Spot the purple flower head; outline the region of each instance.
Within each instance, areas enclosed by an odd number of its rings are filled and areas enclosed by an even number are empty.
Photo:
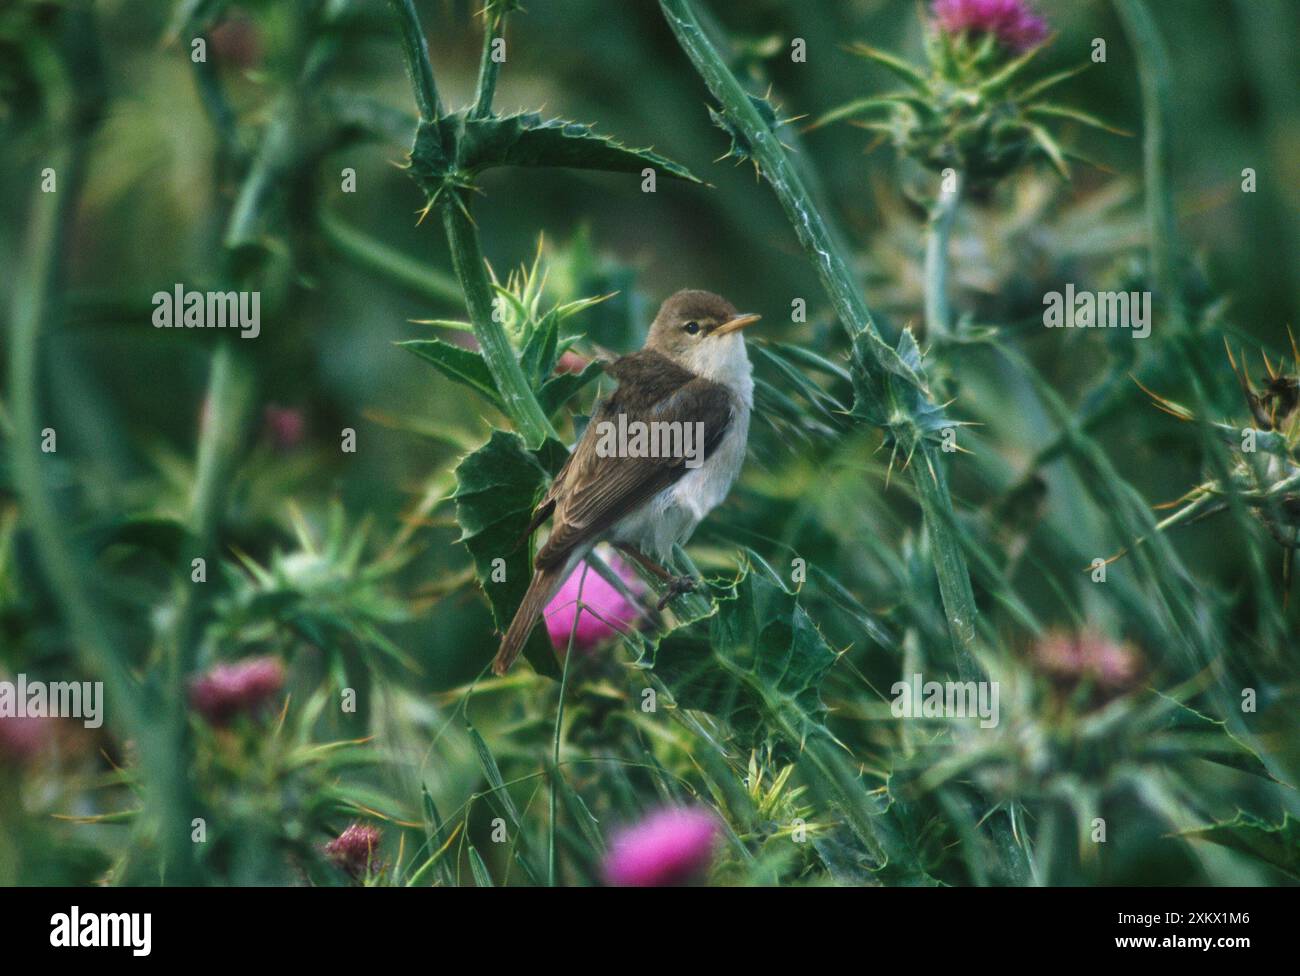
[[[0,717],[0,764],[9,763],[18,766],[23,766],[35,759],[53,739],[55,720],[41,717],[22,716],[24,717]]]
[[[712,862],[720,825],[714,814],[704,808],[665,808],[650,814],[638,823],[623,829],[614,836],[604,863],[605,878],[611,886],[668,886],[685,884],[702,877]]]
[[[278,451],[287,452],[297,447],[303,440],[305,425],[302,411],[295,408],[281,407],[276,404],[268,404],[264,411],[264,425],[273,445]]]
[[[338,867],[355,879],[361,879],[379,868],[376,857],[382,835],[378,827],[354,822],[336,838],[325,845],[324,850],[328,858]]]
[[[191,682],[189,692],[191,706],[213,725],[224,725],[238,714],[256,714],[281,691],[285,678],[285,668],[277,657],[266,656],[228,664],[219,664]]]
[[[1003,46],[1017,53],[1031,49],[1044,41],[1048,34],[1048,23],[1031,9],[1026,0],[934,0],[932,14],[940,29],[949,35],[972,34],[993,34]]]
[[[1130,645],[1095,632],[1086,632],[1076,635],[1057,632],[1047,634],[1036,643],[1033,650],[1034,657],[1040,668],[1053,678],[1067,684],[1075,684],[1086,679],[1092,681],[1104,691],[1119,693],[1131,688],[1142,673],[1142,660],[1137,651]]]
[[[586,651],[615,637],[639,617],[639,609],[584,561],[577,566],[545,609],[544,618],[553,647],[561,653],[566,652],[572,632],[576,649]],[[642,592],[645,588],[631,568],[611,554],[606,561],[633,593]],[[584,609],[580,611],[578,605],[580,589]],[[575,615],[577,619],[576,633],[574,629]]]

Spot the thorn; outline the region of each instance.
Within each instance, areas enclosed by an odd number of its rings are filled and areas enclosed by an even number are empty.
[[[1186,409],[1149,389],[1133,374],[1129,373],[1130,379],[1152,398],[1154,405],[1159,409],[1185,422],[1193,419],[1194,415]]]
[[[1129,552],[1128,546],[1119,550],[1114,556],[1110,557],[1103,562],[1103,565],[1109,565],[1117,561]],[[1094,568],[1090,565],[1083,569],[1084,572],[1091,572]]]
[[[1277,377],[1277,374],[1274,370],[1265,350],[1261,349],[1261,356],[1264,362],[1269,379],[1274,381]]]
[[[904,462],[901,470],[906,471],[910,465],[916,446],[914,443],[906,458]]]

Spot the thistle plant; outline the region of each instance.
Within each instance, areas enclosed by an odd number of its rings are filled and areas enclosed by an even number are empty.
[[[493,293],[493,318],[505,334],[509,355],[518,363],[527,386],[548,419],[601,373],[601,365],[595,360],[586,361],[578,371],[556,370],[562,359],[572,351],[581,335],[561,335],[561,329],[570,319],[611,296],[571,299],[542,310],[547,273],[542,269],[541,241],[532,264],[511,272],[503,284],[488,267]],[[443,375],[474,390],[508,416],[507,402],[481,349],[473,350],[439,339],[403,341],[400,345],[435,366]],[[446,330],[473,334],[473,324],[459,320],[429,319],[416,322]]]
[[[815,126],[845,120],[888,137],[899,154],[934,172],[953,171],[972,189],[985,188],[1037,158],[1050,163],[1065,179],[1069,176],[1067,158],[1074,154],[1062,148],[1046,125],[1063,118],[1107,131],[1114,129],[1087,113],[1049,100],[1046,95],[1056,86],[1084,70],[1084,66],[1029,80],[1024,75],[1048,38],[1046,22],[1030,11],[1025,0],[947,2],[938,0],[926,25],[926,62],[920,66],[860,42],[850,46],[850,52],[885,69],[906,85],[902,90],[852,101],[820,115]]]
[[[410,174],[426,197],[422,217],[436,209],[441,217],[486,369],[493,379],[506,410],[529,446],[535,449],[554,432],[511,347],[505,331],[494,312],[494,297],[467,197],[481,172],[498,166],[567,167],[639,173],[647,167],[670,178],[696,180],[687,170],[650,150],[629,148],[581,123],[544,118],[538,113],[499,115],[492,110],[499,64],[494,58],[494,41],[502,36],[513,2],[493,0],[483,7],[484,44],[474,105],[458,112],[445,112],[434,81],[433,70],[411,0],[391,0],[401,32],[406,62],[420,116],[410,152]]]
[[[918,781],[934,787],[960,768],[994,792],[1029,790],[1043,815],[1035,861],[1041,870],[1096,871],[1097,844],[1119,812],[1131,805],[1146,809],[1151,821],[1187,837],[1203,836],[1206,821],[1224,824],[1214,842],[1230,845],[1277,829],[1268,825],[1233,822],[1230,808],[1196,787],[1197,765],[1212,764],[1228,779],[1249,778],[1253,783],[1282,785],[1252,745],[1194,706],[1202,683],[1197,678],[1162,691],[1155,689],[1139,648],[1096,630],[1072,634],[1048,633],[1029,649],[1027,668],[1005,678],[1003,685],[1015,698],[1010,723],[979,745],[966,735],[946,769],[927,769]],[[1213,878],[1219,867],[1214,857],[1200,854],[1198,868]],[[1052,875],[1039,875],[1039,883],[1053,883]],[[981,752],[978,759],[967,748]]]
[[[948,246],[962,193],[982,194],[1015,171],[1038,161],[1048,162],[1062,178],[1069,179],[1068,159],[1079,154],[1061,146],[1048,125],[1064,120],[1111,132],[1119,131],[1086,112],[1049,100],[1050,90],[1084,70],[1086,65],[1027,80],[1026,73],[1048,39],[1048,25],[1022,0],[936,0],[926,23],[924,65],[858,42],[849,51],[879,66],[904,83],[904,89],[854,100],[820,115],[814,126],[845,120],[889,140],[900,156],[942,177],[937,193],[929,186],[922,192],[930,207],[926,246],[926,324],[932,338],[950,333],[952,326],[948,294]]]
[[[1248,374],[1244,354],[1239,365],[1225,339],[1229,363],[1241,389],[1253,425],[1247,426],[1223,422],[1205,422],[1225,444],[1234,450],[1235,460],[1226,477],[1199,483],[1180,498],[1159,507],[1174,510],[1157,523],[1156,529],[1163,531],[1227,511],[1235,501],[1245,505],[1284,549],[1283,584],[1289,588],[1294,550],[1300,547],[1300,467],[1297,463],[1300,433],[1300,356],[1292,338],[1293,372],[1283,372],[1262,353],[1265,374],[1262,389],[1256,389]],[[1194,411],[1159,394],[1148,391],[1158,408],[1183,422],[1199,422]]]

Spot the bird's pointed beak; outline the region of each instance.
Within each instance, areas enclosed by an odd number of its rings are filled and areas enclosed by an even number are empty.
[[[759,314],[748,313],[736,316],[716,328],[711,335],[716,337],[729,334],[745,328],[757,322],[762,318]]]

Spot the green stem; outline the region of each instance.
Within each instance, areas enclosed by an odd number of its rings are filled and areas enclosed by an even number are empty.
[[[535,449],[548,437],[559,438],[529,384],[502,324],[493,317],[494,297],[476,227],[470,215],[468,202],[462,188],[446,186],[439,204],[455,272],[462,289],[472,325],[486,364],[500,393],[505,411],[530,447]],[[426,123],[434,123],[441,115],[431,64],[418,19],[411,0],[390,0],[402,30],[404,54],[422,119]],[[489,105],[493,80],[486,91],[480,87],[480,103],[485,97]]]
[[[960,543],[960,535],[942,465],[938,461],[938,453],[931,444],[925,443],[918,447],[918,457],[912,458],[913,476],[919,503],[924,513],[949,633],[954,646],[958,672],[964,682],[983,678],[981,667],[975,655],[977,612],[969,573]]]
[[[501,63],[493,59],[493,47],[496,40],[504,37],[506,15],[489,3],[484,11],[485,27],[477,86],[477,95],[475,103],[469,114],[470,119],[486,118],[491,114],[496,84]]]
[[[427,46],[412,0],[390,0],[401,31],[405,62],[412,85],[421,119],[428,122],[436,121],[443,114],[435,83]]]
[[[319,216],[320,227],[326,240],[341,254],[364,268],[384,276],[396,284],[432,300],[456,306],[463,305],[464,297],[458,282],[454,277],[430,267],[354,227],[327,211],[323,211]]]
[[[22,501],[24,519],[33,535],[37,557],[67,618],[86,669],[105,678],[113,710],[121,714],[126,729],[137,729],[143,718],[141,691],[100,625],[92,601],[83,584],[90,577],[58,528],[66,524],[46,490],[40,447],[43,425],[38,418],[38,376],[39,340],[42,323],[52,319],[49,296],[63,225],[73,197],[73,160],[66,153],[51,164],[61,183],[59,193],[36,193],[24,254],[27,265],[17,270],[13,297],[10,372],[9,378],[13,412],[12,465],[15,485]]]
[[[184,732],[171,709],[147,703],[145,692],[130,673],[125,656],[107,634],[86,582],[93,574],[68,544],[61,529],[67,524],[45,488],[38,399],[39,343],[42,322],[56,319],[51,298],[62,241],[76,199],[89,133],[89,128],[52,165],[62,183],[57,193],[36,192],[25,257],[28,264],[17,273],[13,299],[10,374],[14,435],[11,462],[26,521],[34,539],[39,564],[68,623],[82,668],[105,682],[105,709],[124,736],[137,740],[143,767],[149,771],[149,802],[162,834],[161,851],[169,883],[193,884],[197,879],[188,827],[195,810],[184,762]]]
[[[1143,110],[1144,140],[1143,144],[1145,196],[1152,273],[1159,293],[1170,304],[1172,321],[1180,325],[1184,322],[1182,303],[1176,277],[1177,248],[1175,211],[1168,176],[1168,135],[1170,72],[1167,48],[1145,4],[1140,0],[1113,0],[1136,58]]]
[[[949,270],[948,252],[951,232],[961,193],[960,176],[958,182],[951,191],[942,190],[930,214],[926,234],[924,289],[925,318],[928,337],[932,339],[952,333],[951,312],[948,296]]]
[[[284,94],[278,100],[249,173],[243,181],[225,232],[223,247],[229,251],[256,246],[261,239],[261,226],[270,200],[294,167],[298,151],[296,134],[299,130],[294,94]]]
[[[897,356],[880,338],[869,310],[847,264],[798,173],[790,163],[776,135],[768,127],[701,28],[690,0],[660,0],[661,7],[679,42],[730,121],[743,136],[762,173],[772,187],[814,265],[839,318],[863,353],[862,364],[882,401],[887,400],[890,377],[903,378]],[[976,608],[965,559],[957,539],[953,505],[940,469],[941,456],[934,444],[924,441],[917,445],[912,470],[925,520],[930,530],[942,599],[956,656],[966,669],[979,668],[974,658]]]
[[[587,567],[582,567],[575,604],[574,616],[565,656],[558,696],[557,712],[554,725],[550,799],[550,813],[548,847],[548,887],[555,887],[557,870],[557,847],[556,843],[558,823],[558,784],[556,778],[562,775],[560,764],[565,698],[570,663],[574,654],[577,628],[583,608],[582,598],[587,576]]]
[[[485,361],[500,393],[505,410],[530,448],[538,448],[547,437],[559,438],[532,391],[502,324],[494,318],[494,295],[487,274],[476,227],[467,213],[462,200],[449,198],[442,206],[442,216],[450,248],[454,269],[462,287],[471,322]],[[460,191],[448,191],[448,197]]]
[[[238,121],[221,85],[216,60],[193,62],[198,94],[209,121],[218,139],[222,156],[231,159],[237,158],[239,154]],[[202,34],[205,44],[210,45],[210,36]]]
[[[199,639],[199,585],[191,581],[193,557],[202,557],[212,572],[217,558],[213,543],[217,520],[222,509],[222,495],[242,439],[243,419],[250,396],[251,379],[234,361],[228,344],[222,344],[214,355],[204,400],[205,409],[199,437],[195,476],[187,522],[191,548],[185,553],[177,570],[176,601],[170,693],[178,704],[185,700],[184,680],[193,668]]]

